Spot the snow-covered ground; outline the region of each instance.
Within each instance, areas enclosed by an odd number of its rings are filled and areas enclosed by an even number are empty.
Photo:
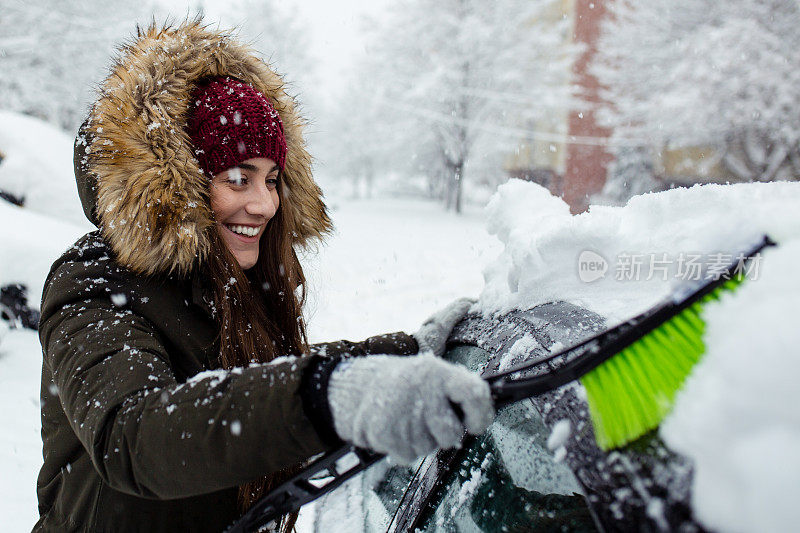
[[[483,286],[482,268],[502,250],[498,240],[488,235],[482,211],[476,210],[457,216],[443,211],[440,205],[426,201],[397,199],[372,201],[331,201],[336,233],[316,255],[309,255],[305,272],[309,279],[310,293],[306,310],[312,341],[344,337],[353,339],[362,338],[376,333],[400,330],[414,331],[428,315],[456,298],[464,296],[477,297]]]
[[[13,330],[0,340],[0,401],[2,405],[0,412],[0,506],[4,524],[3,528],[10,532],[30,531],[38,517],[37,504],[35,489],[38,470],[42,462],[39,411],[39,378],[41,371],[41,350],[36,333],[28,330]]]
[[[0,510],[4,522],[3,529],[9,531],[29,531],[38,515],[36,508],[35,483],[39,467],[42,462],[39,411],[39,385],[42,359],[38,336],[33,331],[17,329],[8,330],[0,326],[0,416]],[[0,284],[21,283],[28,287],[29,302],[38,307],[43,283],[52,261],[84,232],[84,228],[15,206],[0,200],[0,271]]]

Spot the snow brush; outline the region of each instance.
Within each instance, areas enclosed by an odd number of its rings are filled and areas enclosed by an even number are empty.
[[[556,353],[517,365],[505,371],[486,377],[496,409],[552,391],[568,383],[581,380],[587,392],[587,400],[598,446],[604,450],[620,447],[644,435],[659,425],[670,409],[675,395],[705,350],[702,338],[705,326],[700,314],[706,302],[719,299],[721,294],[735,290],[744,279],[743,266],[765,248],[776,244],[765,236],[762,241],[710,280],[679,287],[668,299],[635,317]],[[282,516],[298,510],[304,505],[327,494],[385,457],[379,453],[346,444],[317,457],[296,475],[258,500],[240,519],[228,529],[228,533],[254,532],[268,528]]]
[[[535,382],[540,382],[540,393],[573,380],[580,380],[585,389],[596,442],[600,448],[606,451],[624,446],[658,427],[672,407],[676,393],[681,389],[685,380],[705,352],[703,337],[706,326],[701,314],[707,303],[719,300],[721,295],[735,291],[745,279],[744,266],[766,247],[776,244],[765,235],[760,243],[745,253],[741,253],[725,270],[715,272],[712,279],[681,285],[664,301],[641,314],[591,338],[538,361],[537,366],[547,362],[555,369],[543,375],[503,382],[506,377],[527,369],[526,363],[492,377],[496,384],[496,394],[513,395],[514,388],[529,396]]]

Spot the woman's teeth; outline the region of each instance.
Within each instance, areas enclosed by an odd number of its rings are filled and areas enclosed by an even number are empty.
[[[225,226],[232,231],[238,234],[251,237],[257,235],[259,231],[259,227],[252,227],[237,225],[230,225],[226,224]]]

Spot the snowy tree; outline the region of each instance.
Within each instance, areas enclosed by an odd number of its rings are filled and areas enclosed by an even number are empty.
[[[333,171],[339,178],[350,181],[352,197],[372,196],[379,164],[384,171],[391,169],[391,154],[383,151],[390,146],[382,141],[390,132],[386,130],[387,123],[379,121],[380,111],[373,93],[374,88],[358,79],[351,79],[348,84],[348,94],[346,98],[338,98],[327,104],[328,112],[322,117],[320,127],[322,131],[319,157],[322,164]],[[363,58],[361,65],[356,68],[356,72],[369,71],[368,58]]]
[[[620,146],[615,148],[615,157],[608,169],[606,182],[600,194],[592,196],[590,204],[619,205],[624,205],[632,196],[661,190],[666,187],[654,177],[653,156],[649,147],[639,146]]]
[[[134,35],[137,23],[144,26],[203,15],[206,23],[236,30],[240,38],[251,45],[269,61],[277,64],[279,70],[291,73],[290,79],[300,84],[310,85],[314,80],[308,76],[314,71],[307,52],[307,43],[298,27],[299,18],[273,0],[229,0],[222,2],[195,0],[179,7],[169,0],[150,0],[134,3],[117,0],[79,0],[72,2],[60,2],[53,0],[0,0],[0,107],[39,117],[69,130],[75,130],[85,115],[94,88],[103,76],[117,45]]]
[[[798,179],[800,175],[800,40],[800,4],[795,0],[732,0],[728,2],[708,2],[701,0],[621,0],[610,4],[611,17],[604,26],[594,73],[606,88],[603,95],[609,105],[600,116],[605,125],[613,127],[617,138],[635,137],[648,139],[654,147],[712,146],[720,152],[720,159],[731,179],[744,181],[782,179]]]
[[[85,115],[92,89],[101,77],[116,44],[133,33],[137,19],[145,19],[146,4],[104,0],[81,0],[73,2],[61,2],[50,0],[0,0],[0,107],[39,117],[69,130],[75,130]]]
[[[195,0],[191,8],[194,13],[203,15],[205,21],[212,24],[218,24],[221,28],[233,30],[239,39],[254,48],[265,60],[283,74],[284,78],[303,86],[310,86],[313,82],[314,68],[308,52],[309,43],[301,25],[302,18],[298,16],[297,11],[276,0],[227,0],[223,2],[207,0]],[[165,5],[160,9],[165,12],[171,4],[165,0],[161,0]],[[302,89],[293,92],[304,92]]]
[[[360,73],[358,82],[364,87],[352,111],[361,114],[365,141],[359,148],[368,147],[379,164],[408,174],[423,173],[429,177],[430,191],[444,200],[448,208],[460,211],[462,204],[462,183],[470,161],[501,151],[512,152],[520,137],[519,128],[525,121],[551,112],[568,101],[570,47],[566,44],[567,26],[565,21],[537,24],[544,9],[556,9],[561,4],[553,0],[500,0],[493,2],[474,0],[406,0],[395,5],[389,18],[375,30],[374,44],[369,48],[372,56]]]

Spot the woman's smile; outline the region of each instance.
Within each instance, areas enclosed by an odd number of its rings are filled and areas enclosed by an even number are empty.
[[[231,224],[225,223],[221,225],[227,229],[245,242],[249,242],[255,238],[256,240],[264,226],[260,225],[256,226],[244,224]]]

